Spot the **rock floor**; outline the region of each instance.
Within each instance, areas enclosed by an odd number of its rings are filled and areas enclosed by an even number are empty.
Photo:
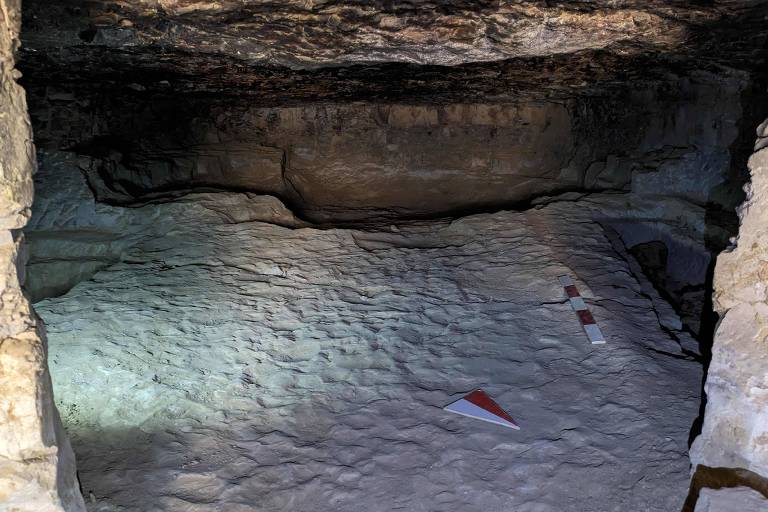
[[[79,460],[80,479],[91,511],[181,512],[310,511],[485,511],[548,512],[671,511],[680,509],[689,485],[687,438],[700,403],[701,365],[683,354],[677,341],[661,326],[649,297],[597,223],[565,201],[519,213],[508,212],[467,217],[451,222],[424,222],[378,231],[291,229],[258,222],[174,222],[162,236],[144,238],[122,259],[60,297],[36,305],[47,326],[50,362],[57,402]],[[484,388],[522,427],[515,431],[444,412],[441,407],[476,388]],[[590,345],[558,282],[560,274],[571,274],[609,342],[604,346]]]

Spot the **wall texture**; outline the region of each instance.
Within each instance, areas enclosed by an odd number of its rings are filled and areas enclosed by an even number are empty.
[[[747,77],[739,72],[717,76],[704,72],[686,76],[670,74],[664,81],[607,89],[598,95],[555,100],[519,99],[513,102],[393,103],[368,102],[322,103],[282,106],[254,106],[249,97],[196,96],[33,85],[30,98],[37,145],[47,149],[65,149],[94,158],[86,167],[90,185],[101,202],[128,204],[203,188],[273,194],[310,221],[326,221],[405,216],[432,216],[472,210],[507,208],[524,204],[541,195],[569,191],[634,190],[642,194],[675,196],[699,205],[713,204],[733,207],[740,202],[741,190],[729,190],[730,147],[736,138],[741,111],[739,96]]]
[[[768,249],[765,242],[768,237],[768,120],[758,128],[755,152],[749,160],[751,183],[747,189],[748,198],[740,210],[741,225],[736,246],[718,257],[715,275],[714,305],[722,318],[716,332],[709,371],[705,388],[708,400],[702,433],[692,446],[692,463],[714,467],[741,467],[768,478]]]
[[[40,323],[20,289],[23,280],[24,252],[23,238],[19,231],[27,221],[32,200],[32,175],[34,167],[34,151],[24,92],[16,83],[19,73],[15,70],[14,52],[18,44],[20,6],[18,0],[0,0],[0,509],[12,512],[77,512],[85,509],[77,488],[73,454],[62,428],[53,401],[50,378],[47,368],[45,336]]]

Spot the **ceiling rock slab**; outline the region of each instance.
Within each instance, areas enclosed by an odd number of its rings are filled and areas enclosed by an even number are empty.
[[[356,63],[402,62],[430,65],[450,65],[573,52],[621,44],[649,49],[674,48],[688,39],[691,26],[706,24],[724,15],[723,10],[697,2],[515,2],[492,0],[404,1],[336,1],[292,0],[281,2],[257,0],[228,0],[211,2],[175,0],[69,2],[58,8],[32,9],[33,19],[56,15],[62,30],[35,35],[41,43],[60,43],[56,35],[69,36],[64,42],[73,45],[85,42],[115,48],[147,48],[155,46],[184,51],[234,55],[245,62],[283,65],[296,68],[346,65]]]
[[[24,61],[26,73],[55,80],[92,82],[104,80],[144,87],[175,87],[197,91],[250,92],[278,99],[291,94],[314,99],[366,96],[387,97],[394,90],[426,97],[473,92],[477,95],[511,97],[526,92],[582,88],[596,82],[622,82],[652,76],[659,68],[751,66],[765,39],[764,2],[613,1],[565,2],[480,0],[416,1],[235,1],[203,2],[164,0],[125,1],[73,0],[52,6],[45,0],[29,0],[25,5]]]

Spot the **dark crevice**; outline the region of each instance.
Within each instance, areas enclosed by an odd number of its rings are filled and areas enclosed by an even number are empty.
[[[768,479],[752,471],[740,468],[716,467],[711,467],[703,465],[697,465],[693,475],[691,487],[681,512],[694,512],[699,496],[702,489],[721,489],[741,487],[745,487],[758,492],[768,499]]]

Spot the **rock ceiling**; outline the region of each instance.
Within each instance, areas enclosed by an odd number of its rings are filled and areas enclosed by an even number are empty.
[[[46,0],[26,0],[21,66],[31,81],[93,83],[185,91],[250,94],[272,102],[295,99],[374,99],[507,98],[525,94],[552,96],[571,95],[573,90],[651,78],[680,69],[731,67],[752,70],[761,61],[766,31],[764,21],[768,8],[764,2],[635,0],[551,1],[457,0],[430,1],[236,0],[206,1],[182,0],[68,0],[53,6]]]

